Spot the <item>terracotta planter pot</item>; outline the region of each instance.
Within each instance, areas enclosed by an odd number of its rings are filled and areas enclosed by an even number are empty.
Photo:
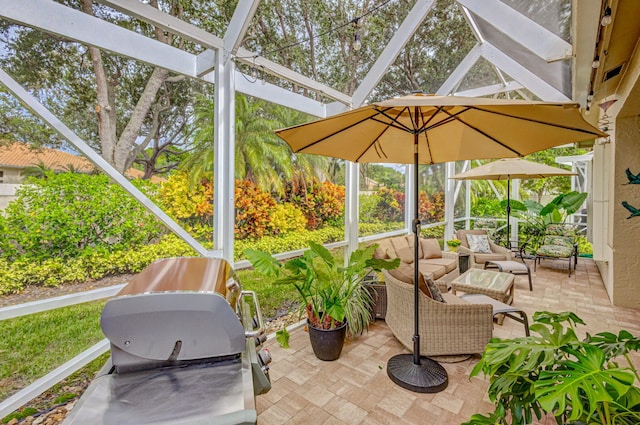
[[[319,359],[325,361],[332,361],[338,359],[341,353],[346,335],[346,322],[340,326],[334,329],[328,330],[314,328],[307,319],[308,326],[311,345],[315,355]]]

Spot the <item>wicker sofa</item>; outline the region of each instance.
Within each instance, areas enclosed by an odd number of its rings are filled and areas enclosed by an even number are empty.
[[[422,355],[431,356],[444,356],[474,354],[483,352],[492,335],[493,326],[492,311],[492,306],[488,304],[470,304],[450,293],[442,293],[445,302],[439,302],[426,295],[425,291],[419,290],[419,306],[420,351]],[[413,317],[414,295],[414,286],[399,280],[395,278],[385,270],[384,275],[387,293],[387,301],[386,322],[397,339],[409,350],[413,350],[414,321]]]
[[[459,276],[458,257],[456,253],[442,252],[437,239],[420,239],[420,245],[418,250],[419,258],[418,266],[420,271],[425,277],[434,280],[441,290],[446,292],[454,279]],[[414,282],[414,234],[383,239],[375,242],[379,245],[374,255],[377,258],[400,258],[401,262],[399,267],[391,272],[394,277],[402,281],[409,282]]]

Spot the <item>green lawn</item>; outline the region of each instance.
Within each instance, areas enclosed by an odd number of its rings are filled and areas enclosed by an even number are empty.
[[[3,399],[64,363],[104,338],[99,325],[99,318],[105,301],[73,306],[9,320],[0,321],[0,384],[0,399]]]

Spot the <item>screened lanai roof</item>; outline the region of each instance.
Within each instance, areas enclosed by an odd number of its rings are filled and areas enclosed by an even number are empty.
[[[0,15],[8,21],[38,29],[164,68],[176,73],[213,82],[216,65],[215,52],[231,59],[238,70],[234,87],[241,92],[321,116],[379,98],[420,89],[444,94],[513,96],[551,101],[577,101],[584,105],[590,86],[590,64],[594,54],[604,6],[598,1],[546,0],[467,0],[449,1],[421,0],[407,2],[399,0],[371,2],[283,2],[288,10],[265,13],[273,4],[263,1],[240,0],[231,14],[203,1],[201,5],[211,17],[211,22],[190,22],[187,12],[183,21],[142,2],[126,0],[102,0],[97,2],[95,14],[105,19],[89,16],[74,8],[49,0],[20,1],[0,0]],[[290,69],[281,59],[288,53],[309,57],[313,55],[326,57],[327,61],[336,61],[335,48],[352,50],[354,64],[337,64],[352,72],[353,81],[332,82],[331,65],[320,60],[318,69]],[[180,48],[173,47],[108,22],[109,15],[123,13],[161,27],[187,42]],[[456,57],[458,63],[447,63],[452,69],[436,70],[413,70],[414,76],[401,83],[390,84],[388,74],[401,75],[406,64],[401,56],[422,48],[430,58],[438,62],[446,61],[443,55]],[[441,23],[449,21],[461,25],[445,50],[429,42],[429,33],[451,30]],[[269,26],[268,36],[257,36],[259,26]],[[274,17],[294,22],[279,26]],[[168,10],[167,2],[160,2],[160,8]],[[299,32],[293,35],[283,33],[287,29]],[[265,80],[265,84],[254,84],[255,79]],[[362,47],[355,50],[355,37]],[[335,101],[340,105],[329,107]]]

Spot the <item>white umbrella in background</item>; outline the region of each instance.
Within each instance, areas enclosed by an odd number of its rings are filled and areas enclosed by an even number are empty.
[[[568,176],[577,175],[577,173],[563,169],[533,162],[518,158],[511,158],[507,159],[501,159],[491,162],[456,175],[450,178],[461,180],[507,180],[507,240],[510,236],[510,184],[512,179],[533,179],[544,178],[552,176]]]

